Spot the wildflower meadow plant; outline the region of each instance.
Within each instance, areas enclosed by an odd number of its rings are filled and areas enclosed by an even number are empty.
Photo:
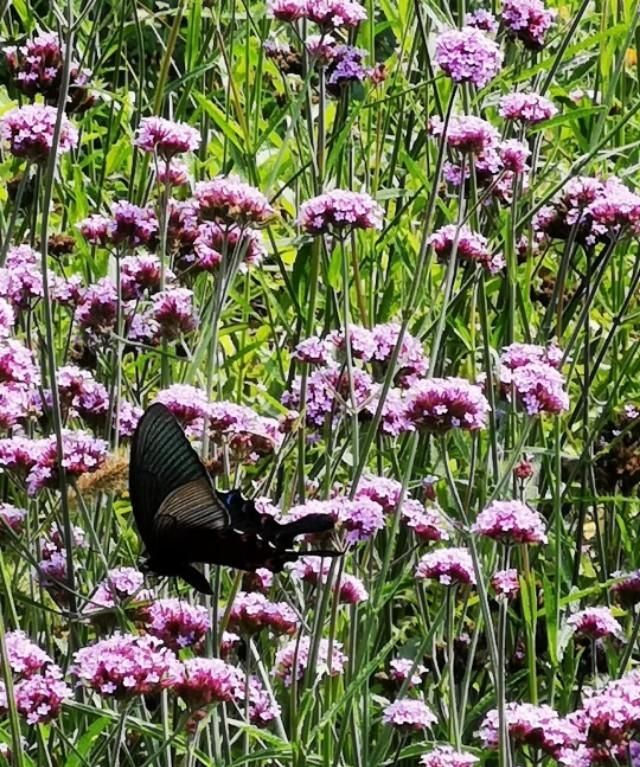
[[[136,3],[20,0],[0,6],[0,727],[0,762],[15,765],[147,765],[153,767],[280,765],[486,767],[616,767],[640,764],[640,556],[636,546],[640,479],[640,148],[639,19],[635,2],[431,0],[392,4],[344,0]],[[160,443],[165,460],[129,487],[129,466],[141,466],[139,422],[152,404],[160,402],[182,452]],[[211,564],[231,557],[248,571]],[[154,572],[166,557],[171,575]]]

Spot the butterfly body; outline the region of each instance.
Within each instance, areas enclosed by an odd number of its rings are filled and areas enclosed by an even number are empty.
[[[210,476],[173,415],[163,404],[155,403],[147,409],[136,429],[132,443],[129,482],[130,497],[137,528],[147,553],[143,568],[159,575],[183,578],[198,590],[210,594],[210,587],[197,564],[223,565],[249,571],[264,567],[279,573],[287,562],[295,561],[299,555],[292,547],[296,536],[310,533],[327,532],[333,529],[334,523],[330,515],[318,514],[285,524],[258,513],[253,502],[242,497],[239,491],[219,492],[214,489]],[[323,551],[323,555],[334,555],[341,552]]]

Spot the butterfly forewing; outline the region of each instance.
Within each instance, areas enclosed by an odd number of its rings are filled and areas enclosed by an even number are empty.
[[[140,534],[150,554],[155,553],[150,549],[159,547],[166,551],[170,546],[170,541],[160,539],[163,529],[169,530],[178,524],[190,528],[205,526],[211,529],[223,529],[229,522],[228,512],[218,500],[212,487],[206,470],[172,413],[162,404],[156,403],[146,411],[137,427],[132,446],[129,480],[131,500],[135,518]],[[165,522],[158,525],[155,518],[161,514]]]

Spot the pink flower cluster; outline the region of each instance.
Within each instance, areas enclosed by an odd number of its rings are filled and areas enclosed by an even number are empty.
[[[529,344],[514,344],[504,348],[500,358],[500,383],[505,394],[510,397],[513,390],[519,403],[523,406],[526,413],[533,416],[545,413],[555,415],[567,410],[569,406],[569,398],[564,389],[564,378],[557,368],[561,363],[562,356],[558,348],[553,345],[547,348]]]
[[[401,509],[401,518],[404,525],[411,530],[419,541],[424,542],[432,542],[446,540],[449,538],[449,532],[442,516],[437,507],[426,507],[420,502],[412,499],[408,499],[403,502]]]
[[[414,661],[408,658],[397,658],[391,660],[389,664],[389,677],[394,681],[400,684],[407,682],[408,688],[417,686],[422,683],[422,676],[427,673],[426,667],[419,663],[414,666]]]
[[[353,229],[380,229],[382,225],[383,210],[368,194],[336,189],[313,198],[303,203],[300,207],[297,221],[301,228],[309,234],[316,235],[336,230],[340,232]]]
[[[221,445],[226,445],[236,460],[248,463],[254,463],[262,457],[276,452],[282,443],[283,436],[279,429],[279,423],[274,419],[259,415],[250,408],[229,402],[221,401],[212,403],[208,409],[208,421],[213,441]]]
[[[285,602],[271,602],[263,594],[256,592],[240,592],[236,595],[229,614],[229,630],[241,634],[254,634],[264,629],[268,629],[277,634],[294,634],[298,626],[298,619],[292,608]]]
[[[517,569],[513,568],[495,571],[491,579],[491,585],[497,597],[504,597],[507,599],[513,599],[517,597],[520,591],[520,583]]]
[[[201,138],[199,132],[187,124],[173,121],[157,116],[142,118],[135,137],[134,145],[146,152],[159,155],[167,160],[171,159],[174,155],[196,150],[200,146]]]
[[[543,96],[535,93],[513,92],[502,97],[499,104],[499,115],[507,120],[519,122],[526,125],[533,125],[553,117],[558,111],[553,102]]]
[[[77,305],[74,316],[75,321],[81,329],[91,334],[101,335],[110,333],[115,326],[117,315],[117,288],[109,278],[105,277],[90,285],[84,290]]]
[[[311,641],[309,637],[304,636],[299,639],[293,639],[276,653],[274,674],[284,682],[285,686],[290,687],[294,678],[298,680],[303,678],[310,659]],[[313,673],[314,678],[318,679],[327,676],[337,676],[343,673],[347,659],[342,650],[342,644],[338,642],[329,643],[329,639],[321,638],[318,644],[318,651]]]
[[[464,20],[465,26],[475,28],[490,34],[497,32],[498,26],[495,16],[490,12],[484,9],[477,9],[468,13],[467,13]]]
[[[0,294],[9,304],[14,313],[28,309],[39,299],[43,297],[44,293],[40,263],[40,255],[28,245],[24,244],[8,248],[5,267],[0,269]],[[4,318],[4,324],[10,323],[11,316]]]
[[[30,96],[40,93],[51,103],[57,103],[64,64],[64,48],[56,33],[40,32],[20,46],[9,46],[5,48],[6,61],[14,81],[22,92]],[[78,111],[86,109],[94,103],[94,98],[84,92],[91,74],[89,70],[79,68],[78,64],[72,60],[70,70],[70,84],[67,111]]]
[[[504,0],[502,12],[502,21],[508,32],[522,42],[526,48],[536,51],[544,47],[546,34],[554,20],[556,15],[556,11],[546,9],[542,0]]]
[[[186,288],[172,288],[160,291],[152,296],[151,318],[157,325],[159,337],[172,341],[177,339],[195,330],[198,324],[198,316],[195,304],[193,291]]]
[[[84,612],[89,613],[106,608],[110,608],[137,597],[139,599],[145,598],[148,594],[141,592],[145,578],[140,571],[130,567],[121,567],[110,570],[104,580],[99,584],[87,603]]]
[[[313,556],[299,558],[291,567],[291,572],[297,577],[306,582],[314,585],[327,583],[331,565],[326,560]],[[348,604],[358,604],[367,600],[369,596],[367,590],[360,579],[347,573],[342,573],[339,580],[333,580],[331,585],[333,591],[338,597],[339,601]]]
[[[108,244],[118,247],[134,248],[152,244],[158,233],[158,221],[156,215],[152,209],[147,207],[141,207],[127,201],[118,201],[111,206],[111,218],[95,214],[81,221],[77,226],[85,239],[91,244],[103,246]]]
[[[514,743],[540,749],[547,754],[557,758],[563,749],[577,745],[581,739],[581,730],[570,717],[562,718],[550,706],[516,702],[506,704],[506,715],[508,731]],[[499,740],[499,726],[498,711],[495,709],[488,712],[480,726],[478,734],[485,748],[497,749]]]
[[[337,496],[327,501],[310,501],[305,504],[291,507],[283,520],[285,522],[302,518],[310,514],[330,514],[345,532],[345,539],[348,544],[352,545],[369,539],[384,527],[385,522],[383,509],[381,505],[365,496],[350,500],[344,496]]]
[[[63,458],[62,463],[68,476],[72,479],[97,470],[105,461],[107,454],[107,443],[103,440],[95,438],[85,432],[79,431],[63,430]],[[56,488],[58,480],[58,470],[56,436],[45,439],[36,444],[36,459],[31,468],[27,480],[27,490],[32,496],[45,487]]]
[[[460,584],[466,584],[475,585],[476,581],[472,560],[467,548],[442,548],[426,554],[420,560],[415,572],[415,577],[421,580],[425,579],[436,580],[442,585],[449,586]]]
[[[440,260],[447,260],[455,248],[456,255],[464,260],[477,263],[494,275],[505,267],[505,260],[501,255],[493,254],[489,248],[486,238],[479,234],[475,233],[467,226],[463,226],[459,229],[454,225],[446,225],[435,232],[430,236],[429,241]]]
[[[8,528],[12,533],[16,535],[20,534],[25,522],[27,511],[8,503],[0,503],[0,543],[7,534],[3,528]]]
[[[589,245],[607,241],[611,237],[626,233],[637,234],[640,229],[640,195],[633,192],[615,176],[604,181],[590,177],[576,177],[568,181],[560,195],[549,205],[542,207],[535,217],[533,223],[536,231],[551,238],[567,239],[573,230],[576,241]]]
[[[547,542],[544,520],[539,513],[520,501],[514,500],[510,501],[494,501],[481,511],[471,528],[472,532],[504,543],[517,544],[538,544]]]
[[[208,221],[198,226],[197,233],[192,252],[188,252],[181,260],[185,267],[193,268],[198,271],[215,271],[222,263],[241,258],[243,266],[257,265],[266,255],[266,249],[258,231],[234,225],[222,225],[214,221]]]
[[[457,428],[473,431],[484,428],[490,408],[489,404],[480,387],[464,379],[454,378],[432,378],[421,381],[413,387],[409,394],[406,412],[407,416],[417,429],[442,433]]]
[[[446,133],[446,142],[448,147],[462,153],[483,156],[498,145],[500,137],[498,130],[484,119],[471,115],[453,115],[450,119]],[[445,126],[441,118],[433,117],[429,124],[430,133],[435,137],[442,136]]]
[[[155,401],[165,405],[181,423],[185,428],[194,424],[201,427],[203,419],[208,416],[210,406],[206,394],[202,389],[186,384],[173,384],[157,393]]]
[[[428,728],[437,722],[437,718],[431,710],[422,700],[409,698],[401,698],[386,706],[383,713],[383,723],[394,727],[404,732],[409,732],[422,730]]]
[[[7,659],[13,675],[13,691],[15,704],[19,714],[24,717],[28,725],[32,725],[49,722],[57,717],[65,700],[71,697],[71,690],[62,679],[62,672],[47,654],[36,645],[20,630],[6,633]],[[6,716],[8,702],[4,683],[0,683],[0,715]]]
[[[200,216],[204,220],[212,220],[224,225],[252,226],[257,227],[266,225],[273,219],[275,212],[265,196],[257,189],[247,184],[234,176],[220,176],[212,180],[200,182],[196,185],[195,194]]]
[[[362,5],[354,0],[268,0],[268,13],[270,17],[287,22],[292,22],[307,19],[317,24],[325,31],[330,31],[342,27],[352,28],[356,26],[367,18],[366,11]]]
[[[620,638],[623,636],[622,627],[613,615],[610,609],[606,607],[590,607],[579,611],[568,618],[567,623],[576,634],[582,635],[591,639],[602,639],[608,637],[615,637]]]
[[[10,151],[14,156],[27,159],[32,162],[42,162],[47,159],[53,146],[54,133],[58,112],[56,108],[50,106],[37,104],[30,104],[12,110],[4,115],[0,120],[0,138],[8,144]],[[64,114],[62,115],[58,149],[59,154],[66,153],[77,147],[79,137],[77,130]]]
[[[453,747],[446,745],[442,746],[437,746],[431,751],[420,758],[420,765],[423,767],[473,767],[479,760],[479,758],[467,752],[456,751]]]
[[[192,708],[198,709],[219,702],[232,702],[244,696],[244,676],[239,669],[217,658],[193,658],[185,661],[177,674],[177,678],[174,684],[174,691],[180,697]]]
[[[167,598],[153,601],[144,611],[144,620],[146,631],[161,640],[167,646],[176,651],[189,647],[199,649],[203,644],[206,634],[210,630],[211,626],[207,608],[199,605],[192,605],[176,598]]]
[[[616,573],[612,574],[616,577],[621,577],[621,580],[612,586],[612,590],[622,603],[626,605],[633,605],[640,601],[640,570],[635,571],[627,574]]]
[[[120,699],[140,695],[156,693],[175,684],[182,677],[182,669],[173,652],[164,646],[160,640],[152,636],[138,636],[117,633],[112,636],[76,651],[72,671],[81,683],[102,695],[115,697]]]
[[[436,40],[435,60],[440,69],[457,84],[470,83],[480,88],[488,84],[499,72],[502,64],[503,55],[499,47],[495,42],[476,27],[471,26],[460,29],[454,29],[441,33]]]
[[[401,327],[397,322],[374,325],[371,329],[356,325],[350,326],[348,332],[350,352],[353,359],[385,367],[390,360],[400,335]],[[296,360],[313,365],[321,365],[330,364],[337,352],[344,358],[347,344],[344,330],[330,332],[324,340],[317,336],[312,336],[297,344],[293,355]],[[409,333],[405,331],[401,344],[397,361],[396,383],[403,388],[408,388],[420,377],[425,375],[428,369],[429,361],[424,352],[421,342]]]

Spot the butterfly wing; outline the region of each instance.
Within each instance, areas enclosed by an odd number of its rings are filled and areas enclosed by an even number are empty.
[[[173,414],[160,402],[149,407],[138,424],[132,444],[129,480],[130,495],[136,524],[142,539],[152,559],[157,561],[158,555],[170,553],[176,562],[189,562],[188,551],[176,541],[169,541],[166,536],[176,528],[191,531],[203,527],[207,529],[224,529],[229,523],[229,514],[215,494],[206,470]]]

